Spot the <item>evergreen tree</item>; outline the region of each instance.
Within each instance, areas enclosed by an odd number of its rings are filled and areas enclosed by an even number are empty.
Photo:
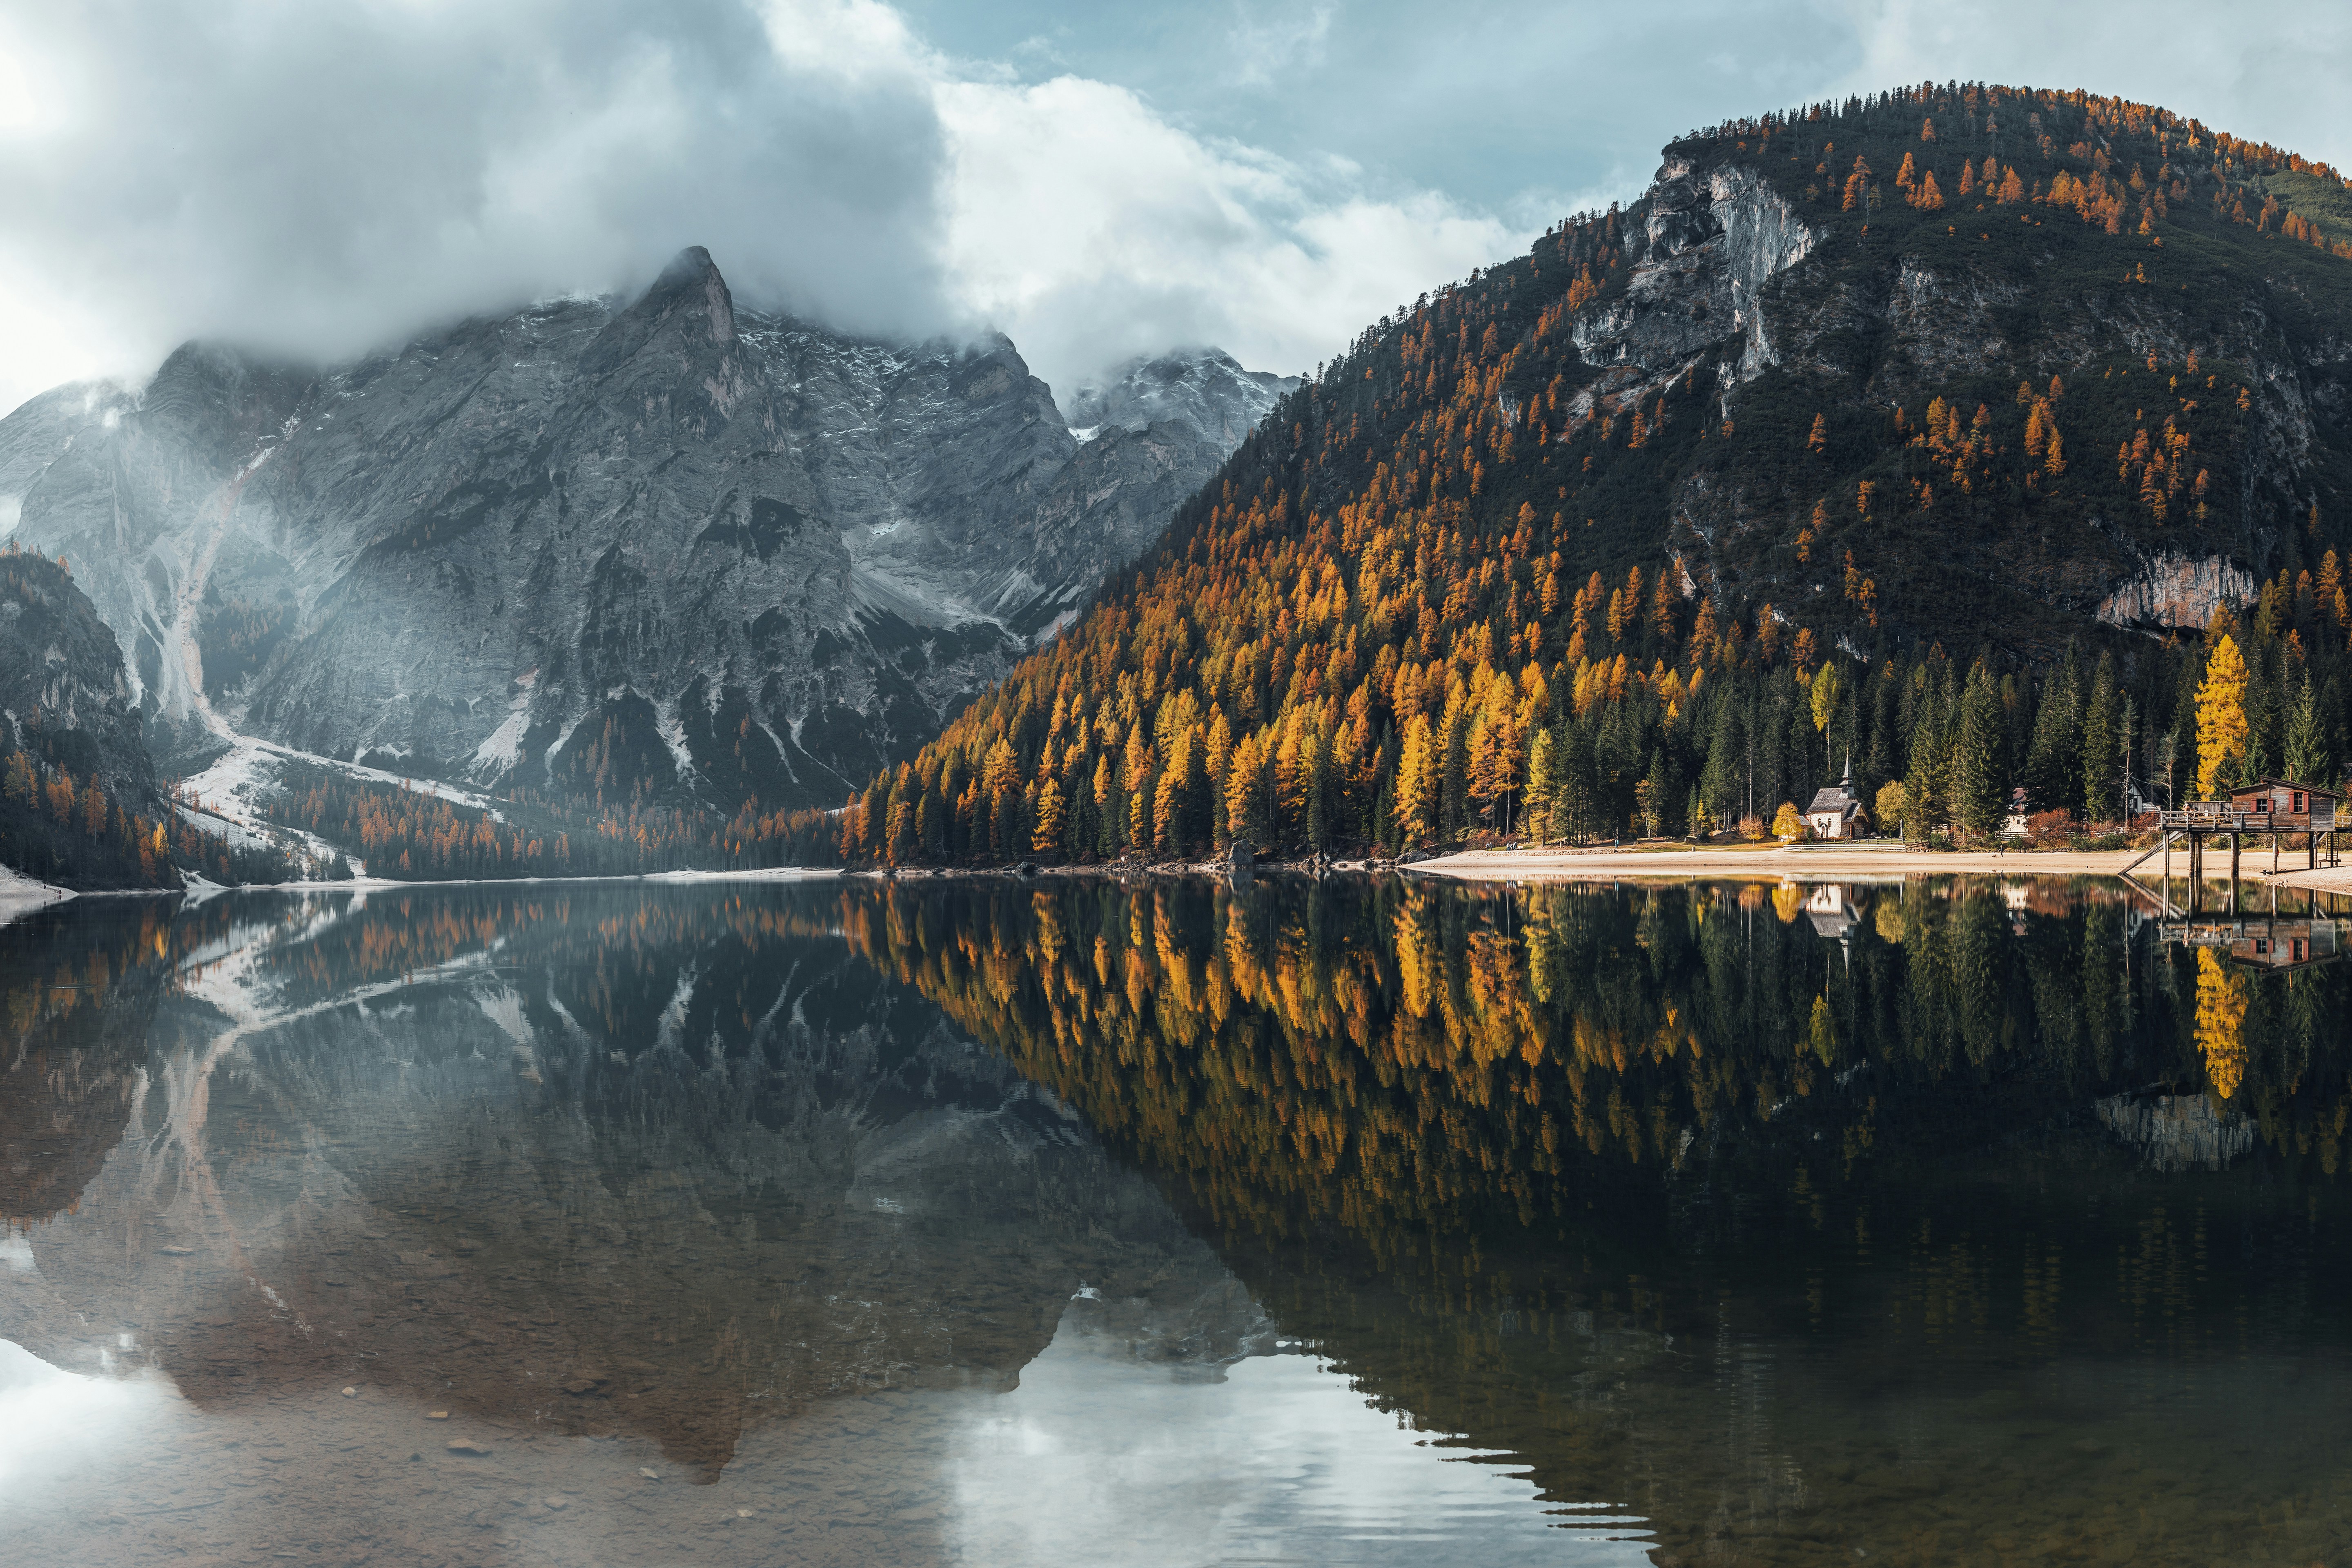
[[[2079,688],[2079,674],[2074,646],[2070,642],[2060,666],[2044,683],[2026,755],[2025,782],[2035,810],[2063,809],[2075,804],[2080,788],[2085,741]]]
[[[1865,776],[1874,784],[1896,778],[1903,771],[1903,760],[1897,751],[1901,733],[1897,728],[1902,685],[1890,660],[1872,684],[1871,718],[1864,766]]]
[[[2291,783],[2324,784],[2332,778],[2332,770],[2313,681],[2306,671],[2297,691],[2288,717],[2284,749],[2284,774]]]
[[[1646,831],[1652,837],[1675,834],[1681,826],[1675,817],[1682,792],[1672,760],[1665,746],[1655,748],[1642,785],[1643,813]]]
[[[1949,769],[1952,814],[1960,828],[1974,838],[1989,838],[2000,830],[2004,810],[2001,768],[2001,710],[1997,685],[1981,658],[1969,669],[1954,734]]]
[[[1739,705],[1725,698],[1716,702],[1705,763],[1698,785],[1700,795],[1711,816],[1718,822],[1736,822],[1740,814],[1741,788],[1745,774]]]
[[[1467,735],[1470,718],[1466,703],[1455,704],[1444,727],[1439,799],[1440,837],[1450,842],[1464,831],[1469,820]]]
[[[1769,819],[1775,805],[1784,797],[1783,739],[1787,732],[1788,682],[1780,680],[1771,682],[1769,693],[1759,698],[1755,718],[1754,758],[1751,770],[1750,810],[1753,814]]]
[[[1905,783],[1906,811],[1904,818],[1906,836],[1914,841],[1923,841],[1949,817],[1945,763],[1944,724],[1939,696],[1932,685],[1923,680],[1913,705],[1913,728],[1908,749],[1909,767]]]
[[[2122,750],[2118,741],[2117,723],[2121,700],[2116,689],[2115,664],[2112,654],[2103,654],[2096,668],[2084,718],[2081,752],[2083,798],[2086,814],[2093,822],[2115,821],[2122,812],[2117,788]]]

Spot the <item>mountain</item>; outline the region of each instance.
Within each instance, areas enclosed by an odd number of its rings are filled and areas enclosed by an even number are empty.
[[[102,383],[76,383],[59,386],[26,401],[0,423],[0,537],[12,532],[19,519],[24,491],[89,428],[110,429],[136,402],[123,388]]]
[[[142,738],[140,718],[115,639],[63,566],[11,546],[0,549],[0,863],[57,883],[101,888],[176,886],[178,879],[154,843],[155,825],[166,816],[159,779]]]
[[[1238,832],[1261,843],[1435,842],[1544,806],[1538,829],[1610,837],[1757,816],[1834,778],[1849,746],[1863,788],[1906,780],[1924,826],[1978,832],[2014,783],[2058,806],[2116,815],[2125,765],[2140,784],[2200,774],[2194,699],[2204,658],[2150,637],[2231,616],[2250,668],[2246,734],[2215,767],[2342,758],[2347,606],[2338,563],[2352,482],[2352,194],[2336,171],[2148,106],[2076,92],[1929,84],[1727,125],[1675,142],[1639,202],[1563,222],[1518,257],[1370,325],[1318,382],[1289,393],[1176,519],[1157,550],[908,765],[869,784],[850,838],[872,857],[1190,851]],[[2317,712],[2293,724],[2307,680]]]
[[[452,327],[356,363],[310,368],[198,342],[172,354],[135,405],[62,389],[0,421],[0,486],[20,496],[19,538],[69,559],[130,658],[131,686],[167,764],[181,770],[241,738],[411,775],[614,801],[697,800],[729,810],[753,797],[770,808],[837,800],[846,784],[909,752],[1149,541],[1232,444],[1138,439],[1081,446],[1009,341],[908,343],[863,340],[739,306],[710,257],[691,248],[635,300],[565,299]],[[1224,431],[1246,421],[1211,399],[1201,410]]]
[[[265,835],[253,834],[196,805],[167,796],[143,735],[142,718],[115,637],[61,562],[25,551],[13,542],[0,547],[0,866],[58,886],[89,889],[175,889],[189,870],[225,882],[284,881],[297,868]]]
[[[1099,378],[1081,382],[1060,405],[1069,426],[1084,440],[1117,428],[1140,432],[1166,423],[1177,424],[1204,443],[1230,452],[1284,396],[1298,389],[1300,378],[1248,371],[1225,353],[1213,348],[1188,348],[1159,355],[1139,355],[1122,363]]]

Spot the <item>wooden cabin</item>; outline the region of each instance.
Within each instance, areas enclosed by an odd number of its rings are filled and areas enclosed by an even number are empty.
[[[2340,793],[2314,785],[2265,777],[2229,792],[2229,807],[2233,812],[2256,815],[2267,820],[2244,825],[2252,832],[2326,833],[2336,830]]]

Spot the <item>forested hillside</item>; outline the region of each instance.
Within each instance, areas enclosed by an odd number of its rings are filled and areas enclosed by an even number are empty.
[[[2129,798],[2272,770],[2334,779],[2346,752],[2345,510],[2352,494],[2352,201],[2336,171],[2147,106],[2078,93],[1933,84],[1726,126],[1678,141],[1641,203],[1564,222],[1522,256],[1383,319],[1279,407],[1175,521],[1159,550],[920,754],[851,798],[835,842],[854,860],[1199,853],[1234,835],[1284,846],[1442,844],[1479,829],[1589,839],[1767,821],[1852,763],[1859,789],[1919,835],[1988,832],[2021,784],[2036,807],[2116,820]]]
[[[277,854],[240,848],[194,826],[171,806],[142,738],[140,719],[115,639],[62,563],[11,546],[0,546],[0,865],[64,887],[102,889],[177,888],[185,869],[225,881],[283,880],[289,869]]]

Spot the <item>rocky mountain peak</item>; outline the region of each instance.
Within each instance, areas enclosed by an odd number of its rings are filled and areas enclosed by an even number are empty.
[[[1224,351],[1213,347],[1191,347],[1129,358],[1097,376],[1081,381],[1065,399],[1061,409],[1072,428],[1089,437],[1111,426],[1141,432],[1157,423],[1172,420],[1225,451],[1230,451],[1281,397],[1299,385],[1298,377],[1248,371]]]
[[[655,306],[666,313],[673,310],[698,310],[713,343],[731,342],[735,336],[733,303],[728,286],[707,249],[699,246],[688,247],[668,263],[639,303],[638,310]]]
[[[1137,557],[1271,402],[1270,384],[1211,350],[1142,363],[1115,400],[1135,439],[1082,447],[1013,344],[1000,335],[917,343],[861,338],[737,303],[709,251],[690,247],[633,300],[562,300],[458,323],[351,364],[288,369],[217,344],[189,344],[170,356],[141,404],[92,426],[77,399],[41,398],[0,424],[0,449],[28,542],[71,556],[128,661],[131,689],[173,768],[194,768],[235,737],[394,773],[613,801],[694,799],[724,809],[837,804],[849,785],[935,735],[941,718],[1088,600],[1107,574]]]
[[[628,368],[633,375],[647,375],[688,395],[674,411],[692,417],[706,403],[720,418],[730,416],[746,391],[736,312],[730,290],[707,250],[698,246],[681,250],[640,298],[614,317],[589,347],[581,363],[582,371],[592,376],[612,376]],[[652,395],[656,404],[666,399],[658,391]]]

